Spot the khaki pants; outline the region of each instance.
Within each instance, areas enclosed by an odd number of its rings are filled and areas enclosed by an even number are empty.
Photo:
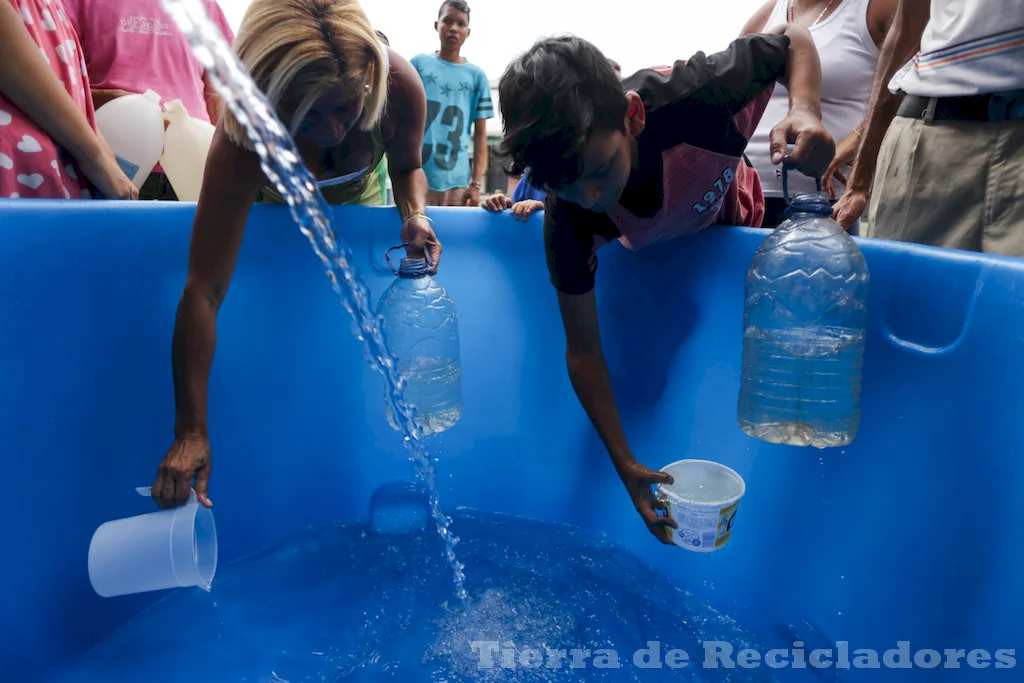
[[[469,188],[454,188],[446,191],[438,191],[428,190],[427,197],[427,204],[431,206],[464,206]]]
[[[871,196],[865,236],[980,252],[1024,257],[1024,120],[980,123],[940,121],[927,126],[922,120],[896,116],[886,135],[879,156]]]

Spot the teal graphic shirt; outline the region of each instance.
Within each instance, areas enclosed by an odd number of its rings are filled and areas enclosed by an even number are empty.
[[[441,59],[437,54],[419,54],[410,61],[417,70],[424,85],[427,102],[426,128],[422,153],[422,164],[430,190],[437,191],[468,187],[471,178],[470,155],[473,150],[472,128],[475,120],[494,118],[494,113],[488,80],[482,68],[470,63],[454,64]]]

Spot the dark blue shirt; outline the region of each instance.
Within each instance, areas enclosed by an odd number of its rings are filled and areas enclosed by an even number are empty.
[[[529,171],[521,177],[513,193],[512,198],[513,203],[528,200],[545,201],[545,192],[533,186],[529,183]]]

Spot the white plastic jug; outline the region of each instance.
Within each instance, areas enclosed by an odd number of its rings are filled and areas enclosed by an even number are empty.
[[[215,129],[210,123],[190,116],[187,110],[180,100],[172,100],[164,104],[165,117],[169,124],[166,129],[163,155],[159,162],[179,201],[198,201],[203,179],[204,170],[207,156]]]
[[[91,583],[96,593],[104,598],[173,588],[198,586],[209,592],[217,566],[217,537],[212,511],[199,504],[193,489],[186,505],[104,523],[93,534],[88,555],[88,570]],[[135,490],[142,496],[150,497],[150,487],[141,487]]]
[[[116,98],[103,105],[95,113],[98,128],[112,149],[121,168],[137,188],[141,188],[160,158],[164,147],[164,121],[159,94],[148,89],[144,94],[134,94]]]

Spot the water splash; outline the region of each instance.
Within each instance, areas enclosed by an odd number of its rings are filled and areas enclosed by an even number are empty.
[[[245,681],[265,683],[384,683],[781,683],[795,679],[769,667],[703,668],[707,643],[728,642],[736,653],[746,649],[763,653],[776,642],[766,642],[735,619],[685,591],[630,550],[575,527],[459,508],[451,512],[461,532],[460,556],[473,567],[474,599],[469,608],[449,600],[450,569],[439,550],[443,544],[431,528],[392,536],[371,532],[365,522],[311,527],[225,567],[218,579],[218,608],[212,608],[210,596],[202,591],[178,591],[147,608],[90,651],[72,670],[52,683],[138,683],[142,671],[147,683],[179,683],[183,681]],[[691,661],[685,669],[637,666],[635,652],[653,647],[652,661],[665,662],[672,649],[687,651]],[[190,653],[167,668],[168,652]],[[822,646],[806,632],[807,652]],[[611,652],[617,667],[600,660]],[[776,646],[792,648],[793,637]]]
[[[301,159],[291,137],[263,94],[257,87],[209,17],[201,0],[162,0],[163,7],[187,39],[216,89],[252,141],[263,171],[281,196],[286,198],[292,216],[322,262],[333,288],[352,317],[352,332],[363,343],[366,361],[382,374],[393,413],[397,418],[416,473],[430,491],[430,508],[453,570],[456,593],[464,603],[469,599],[464,584],[463,567],[453,550],[457,541],[449,529],[451,521],[439,508],[435,473],[428,451],[421,443],[422,433],[414,419],[415,411],[404,399],[405,381],[397,371],[394,358],[388,349],[377,318],[371,311],[368,290],[359,275],[349,246],[335,236],[329,218],[330,208]]]

